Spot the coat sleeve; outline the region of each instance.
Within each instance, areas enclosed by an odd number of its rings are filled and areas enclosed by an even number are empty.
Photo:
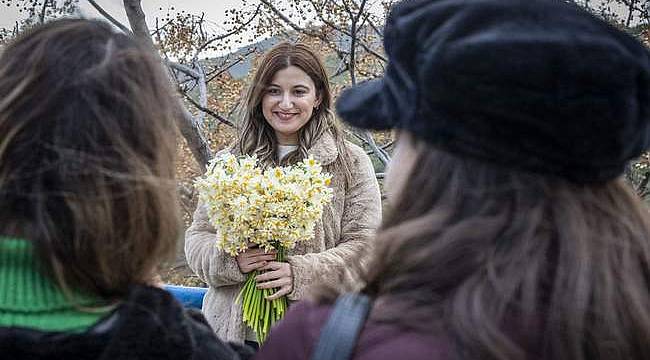
[[[363,150],[355,146],[351,151],[355,160],[351,169],[352,175],[351,180],[345,195],[343,213],[341,219],[341,235],[335,247],[319,253],[312,253],[301,255],[293,255],[286,258],[292,267],[293,279],[293,291],[287,296],[291,300],[298,300],[303,298],[309,286],[317,282],[324,282],[334,285],[340,284],[341,280],[348,285],[354,282],[354,272],[350,272],[350,264],[361,265],[360,257],[368,250],[369,242],[372,238],[381,219],[381,198],[379,188],[372,163]]]
[[[199,203],[195,211],[192,224],[187,230],[185,236],[185,253],[188,265],[197,276],[211,287],[217,287],[243,283],[247,277],[240,271],[235,258],[216,247],[216,231],[213,226],[209,223],[206,207]]]

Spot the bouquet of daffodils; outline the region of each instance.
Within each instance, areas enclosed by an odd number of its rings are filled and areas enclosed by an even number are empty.
[[[285,250],[294,248],[297,242],[309,240],[314,237],[314,225],[321,218],[324,205],[331,201],[333,192],[329,187],[331,176],[323,172],[320,164],[310,157],[292,166],[267,168],[263,170],[258,165],[256,157],[245,156],[237,157],[231,154],[227,154],[212,161],[206,174],[195,182],[201,200],[206,206],[210,222],[217,230],[218,236],[216,246],[234,257],[245,250],[253,243],[266,250],[277,249],[276,261],[285,261]],[[264,298],[276,292],[271,289],[257,289],[255,280],[258,270],[250,273],[237,299],[242,305],[244,322],[254,330],[260,343],[264,341],[272,324],[281,319],[287,307],[287,297],[269,301]]]

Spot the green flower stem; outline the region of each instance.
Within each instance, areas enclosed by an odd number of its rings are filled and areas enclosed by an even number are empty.
[[[265,299],[279,289],[257,289],[255,278],[260,272],[255,271],[248,274],[247,278],[235,301],[242,304],[243,322],[255,332],[258,341],[261,345],[266,339],[272,326],[282,318],[288,307],[286,296],[270,301]],[[277,245],[278,250],[276,260],[280,262],[285,261],[285,249]]]

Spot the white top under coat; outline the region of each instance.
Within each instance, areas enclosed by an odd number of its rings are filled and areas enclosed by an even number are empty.
[[[279,144],[277,149],[278,159],[281,160],[287,155],[291,152],[297,149],[298,149],[298,145],[281,145]]]

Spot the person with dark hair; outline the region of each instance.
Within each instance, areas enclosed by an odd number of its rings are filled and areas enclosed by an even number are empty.
[[[358,278],[352,277],[349,268],[365,254],[381,216],[381,203],[379,187],[371,161],[362,148],[345,140],[345,135],[334,115],[328,75],[320,58],[307,44],[282,42],[275,45],[262,56],[242,104],[238,138],[232,146],[223,151],[238,155],[257,156],[262,166],[292,165],[310,156],[323,165],[323,171],[332,175],[333,200],[324,207],[322,218],[315,225],[315,235],[313,239],[301,242],[293,249],[288,250],[286,262],[275,261],[275,253],[254,247],[234,257],[216,247],[217,230],[210,224],[205,206],[199,203],[185,237],[185,252],[189,266],[209,287],[203,303],[204,314],[220,338],[237,342],[251,342],[250,345],[257,346],[255,333],[244,324],[241,306],[235,299],[243,286],[248,273],[257,270],[266,271],[256,277],[259,288],[277,289],[269,300],[285,296],[291,301],[299,300],[308,293],[310,286],[321,282],[349,286],[358,285]]]
[[[271,334],[255,359],[494,359],[615,360],[646,359],[650,353],[650,214],[621,176],[628,161],[637,157],[650,146],[650,52],[637,40],[569,2],[556,0],[416,0],[399,2],[392,10],[385,25],[385,49],[389,60],[384,77],[344,91],[337,103],[338,114],[354,126],[371,129],[398,129],[398,142],[385,179],[390,211],[381,223],[361,293],[340,295],[325,288],[314,301],[296,304]]]
[[[251,354],[246,349],[231,347],[219,341],[201,315],[188,313],[167,291],[150,286],[157,264],[174,254],[181,228],[174,176],[175,139],[177,134],[175,120],[179,112],[178,102],[154,52],[127,35],[115,32],[108,24],[93,20],[64,19],[37,26],[18,37],[5,47],[0,57],[0,259],[0,352],[5,359],[238,359]]]

